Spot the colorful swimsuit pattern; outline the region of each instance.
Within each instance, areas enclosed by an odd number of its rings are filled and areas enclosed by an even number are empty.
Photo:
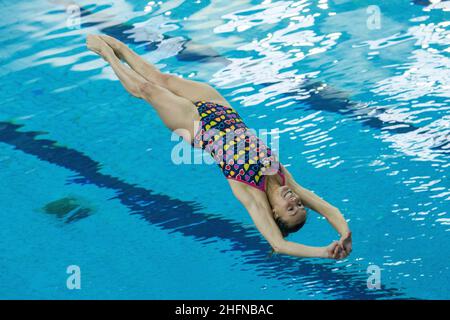
[[[216,163],[218,164],[226,178],[245,183],[262,191],[265,191],[265,175],[272,174],[276,171],[282,178],[284,184],[285,179],[278,161],[268,146],[252,132],[247,127],[239,115],[233,108],[211,102],[199,101],[195,103],[198,113],[201,118],[200,125],[193,139],[192,146],[201,148],[211,154]]]

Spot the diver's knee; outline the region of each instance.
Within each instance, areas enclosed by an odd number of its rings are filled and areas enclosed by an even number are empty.
[[[162,73],[160,72],[157,77],[158,77],[158,79],[163,86],[167,88],[168,86],[169,88],[172,83],[173,85],[173,82],[176,76],[171,74]]]
[[[149,81],[141,82],[138,86],[138,88],[137,89],[141,97],[151,97],[153,96],[158,92],[159,88],[159,87],[156,82],[155,82],[151,80]]]

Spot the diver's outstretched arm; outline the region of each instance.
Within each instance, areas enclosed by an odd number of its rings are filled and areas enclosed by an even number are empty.
[[[340,259],[346,256],[337,241],[336,241],[325,247],[316,247],[308,246],[285,240],[279,228],[275,222],[272,215],[272,210],[268,200],[266,194],[262,192],[239,182],[230,181],[229,182],[234,194],[247,210],[256,226],[258,230],[269,243],[273,249],[275,253],[279,253],[299,257]]]
[[[302,202],[306,207],[310,208],[325,217],[327,220],[340,235],[339,245],[344,249],[347,255],[351,253],[352,249],[352,234],[346,221],[343,215],[338,208],[332,205],[309,190],[301,186],[294,180],[292,176],[286,168],[282,166],[282,169],[286,177],[286,184],[300,197]]]
[[[269,203],[253,202],[245,207],[246,208],[255,224],[257,228],[268,242],[270,243],[275,253],[285,254],[292,256],[308,258],[323,258],[340,259],[345,257],[339,245],[338,241],[334,241],[330,245],[323,247],[318,247],[308,246],[294,242],[285,240],[282,236],[281,232],[271,216],[270,207]]]
[[[332,205],[315,194],[309,190],[301,186],[294,180],[292,176],[287,169],[283,166],[283,171],[285,175],[286,179],[286,183],[290,189],[296,193],[300,197],[303,204],[307,207],[315,211],[325,217],[327,220],[335,229],[341,236],[346,236],[350,231],[348,225],[344,217],[338,208]]]

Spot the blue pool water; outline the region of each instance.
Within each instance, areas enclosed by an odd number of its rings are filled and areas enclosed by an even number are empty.
[[[61,0],[47,1],[1,1],[0,138],[0,206],[2,218],[0,244],[0,298],[89,299],[418,299],[449,299],[449,263],[450,69],[450,7],[447,1],[428,6],[425,1],[379,1],[375,8],[372,1],[325,0],[315,1],[112,1],[106,2],[78,1],[81,17],[78,29],[75,9]],[[240,113],[250,127],[257,129],[279,129],[279,156],[300,183],[340,209],[353,231],[354,252],[343,261],[300,259],[283,256],[269,256],[269,247],[254,227],[248,214],[233,196],[220,171],[213,165],[174,165],[170,156],[176,143],[150,106],[128,95],[105,62],[85,48],[85,36],[90,33],[103,33],[117,37],[165,72],[212,83]],[[321,217],[313,213],[301,232],[290,236],[291,240],[322,247],[338,237]],[[79,265],[81,272],[81,290],[69,290],[66,285],[69,265]],[[381,289],[367,289],[367,267],[377,265],[381,271]]]

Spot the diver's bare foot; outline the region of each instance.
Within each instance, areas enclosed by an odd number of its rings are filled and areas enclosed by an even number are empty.
[[[100,36],[96,35],[88,35],[87,37],[86,44],[88,49],[96,53],[102,57],[104,59],[108,61],[114,54],[113,50],[102,39]]]
[[[100,35],[100,38],[105,42],[113,49],[115,54],[119,59],[123,59],[123,55],[122,52],[126,47],[126,45],[122,42],[110,36],[106,35]]]
[[[100,37],[97,35],[95,35],[89,34],[86,39],[86,45],[88,49],[100,55],[101,55],[101,51],[104,44]]]

